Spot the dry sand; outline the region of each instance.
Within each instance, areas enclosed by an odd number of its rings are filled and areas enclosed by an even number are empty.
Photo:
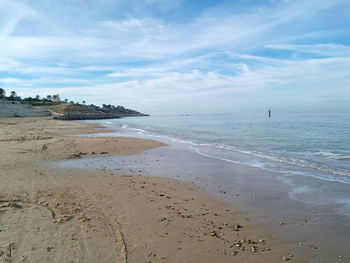
[[[288,247],[282,244],[259,225],[249,219],[249,215],[207,194],[194,186],[163,178],[126,175],[104,170],[98,171],[61,169],[46,165],[48,161],[95,156],[106,154],[133,154],[155,147],[164,146],[161,142],[132,138],[87,138],[63,136],[69,134],[104,132],[98,125],[86,123],[58,121],[45,118],[0,119],[0,262],[195,262],[281,262],[285,261],[302,262],[289,255]]]

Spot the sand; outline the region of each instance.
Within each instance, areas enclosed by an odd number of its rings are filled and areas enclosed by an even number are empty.
[[[78,158],[87,158],[115,154],[121,155],[138,153],[156,147],[167,147],[160,142],[134,138],[85,138],[67,135],[102,132],[106,131],[96,124],[77,122],[58,121],[47,118],[15,118],[0,120],[0,262],[281,262],[285,261],[302,262],[289,253],[288,247],[257,223],[252,221],[246,213],[206,193],[196,186],[165,178],[130,175],[104,169],[98,170],[78,170],[55,168],[47,163],[51,161]]]

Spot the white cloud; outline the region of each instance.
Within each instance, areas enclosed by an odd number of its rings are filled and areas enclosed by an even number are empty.
[[[315,5],[315,1],[301,1],[301,2],[278,6],[274,8],[230,16],[221,9],[205,13],[202,17],[189,24],[168,23],[159,19],[129,17],[125,19],[115,20],[92,21],[85,27],[70,32],[66,21],[60,26],[59,22],[54,25],[50,19],[41,14],[42,23],[48,23],[46,31],[37,36],[16,36],[8,37],[0,43],[0,48],[4,51],[2,55],[7,57],[28,58],[35,58],[39,57],[58,59],[62,57],[69,61],[69,58],[82,60],[85,64],[84,57],[104,61],[106,57],[119,58],[163,59],[170,56],[176,56],[190,52],[207,49],[218,49],[235,48],[241,50],[251,49],[268,40],[276,28],[282,27],[302,18],[307,14],[309,16],[333,5],[338,2],[318,4],[316,9],[309,6]],[[50,30],[51,25],[60,33],[52,36]],[[285,37],[293,33],[286,30],[280,37]],[[11,18],[6,22],[11,25]]]
[[[177,9],[184,2],[152,0],[144,1],[131,1],[132,9],[119,11],[118,15],[110,15],[109,10],[103,10],[104,6],[124,7],[129,1],[112,1],[108,0],[77,2],[71,3],[67,0],[62,2],[50,1],[37,1],[28,10],[29,0],[16,1],[14,5],[0,0],[0,10],[6,11],[11,7],[10,15],[5,17],[0,23],[0,71],[8,73],[0,81],[4,85],[18,85],[19,89],[25,93],[31,92],[24,85],[39,86],[34,90],[49,93],[51,89],[72,97],[80,95],[90,99],[105,103],[104,98],[111,99],[117,93],[117,100],[128,105],[136,101],[141,108],[151,107],[150,103],[181,104],[193,97],[193,105],[204,100],[223,100],[222,104],[230,104],[230,99],[278,94],[279,98],[285,94],[296,97],[300,91],[311,96],[310,90],[318,94],[330,94],[335,86],[340,96],[349,85],[348,75],[350,48],[343,44],[323,40],[322,35],[334,36],[334,39],[348,34],[346,30],[338,30],[333,24],[323,27],[325,15],[331,13],[346,0],[325,1],[313,0],[291,1],[276,1],[267,7],[259,6],[236,11],[235,7],[227,8],[223,7],[213,8],[187,21],[170,21],[160,16],[151,16],[150,13],[131,12],[139,3],[143,10],[156,5],[165,10]],[[295,52],[299,56],[291,57],[275,57],[262,54],[279,50]],[[306,59],[311,55],[329,58]],[[42,8],[54,3],[57,8]],[[21,75],[26,75],[26,80],[21,83]],[[104,16],[98,12],[109,14]]]
[[[4,85],[3,86],[10,88],[19,87],[17,86],[25,87],[32,86],[32,83],[30,81],[22,80],[24,79],[12,78],[0,78],[0,83]]]

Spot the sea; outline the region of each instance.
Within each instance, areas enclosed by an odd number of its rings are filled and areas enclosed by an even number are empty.
[[[350,185],[350,114],[277,114],[270,117],[266,115],[214,114],[208,115],[178,115],[134,117],[101,121],[104,125],[127,133],[160,140],[182,144],[191,150],[208,157],[215,158],[228,162],[246,165],[284,173],[315,177],[327,181],[335,181]]]

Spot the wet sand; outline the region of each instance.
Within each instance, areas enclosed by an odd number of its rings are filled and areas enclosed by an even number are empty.
[[[292,260],[296,262],[309,262],[300,255],[292,255],[290,247],[275,236],[265,227],[251,219],[250,215],[211,195],[196,186],[173,179],[161,177],[143,176],[141,170],[137,171],[137,165],[129,164],[128,171],[110,170],[104,167],[97,169],[79,169],[55,168],[47,162],[63,160],[120,155],[133,155],[157,147],[167,147],[162,143],[151,140],[132,138],[87,138],[64,136],[68,134],[107,132],[96,124],[58,121],[45,118],[16,118],[14,119],[0,119],[0,181],[0,262],[280,262]]]
[[[168,147],[155,148],[136,155],[74,160],[52,163],[53,166],[81,169],[94,169],[112,172],[130,173],[134,175],[161,176],[177,180],[199,186],[207,192],[247,212],[250,219],[264,226],[264,228],[286,246],[293,257],[293,262],[316,262],[325,263],[332,262],[349,262],[350,256],[348,245],[350,241],[350,235],[348,211],[345,199],[340,198],[348,195],[349,188],[347,184],[322,180],[318,178],[291,173],[273,172],[268,170],[230,162],[207,156],[215,156],[210,154],[206,155],[198,154],[198,149],[169,140],[162,140]],[[118,131],[114,133],[108,133],[108,136],[133,136],[130,132]],[[136,135],[145,138],[152,138],[152,135]],[[86,136],[106,136],[107,134],[83,135]]]

